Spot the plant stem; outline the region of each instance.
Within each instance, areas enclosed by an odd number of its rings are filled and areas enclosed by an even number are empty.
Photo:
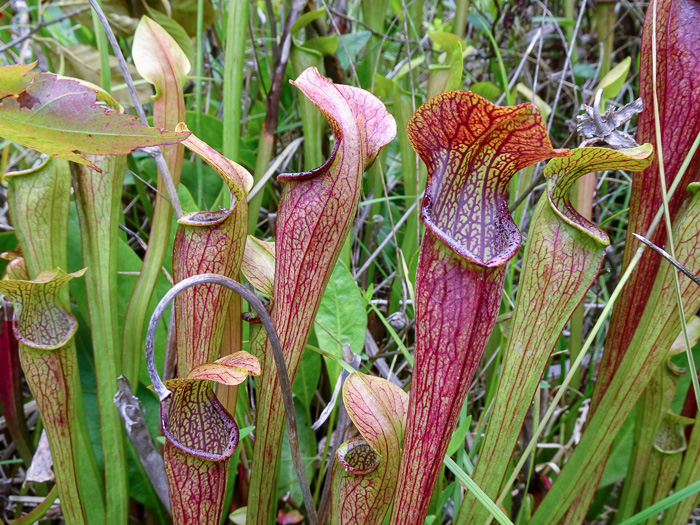
[[[118,237],[115,233],[118,229],[121,206],[122,185],[126,168],[126,157],[122,156],[94,157],[93,161],[102,168],[101,173],[81,165],[73,165],[73,183],[76,206],[81,225],[81,235],[83,263],[90,270],[85,277],[94,351],[102,445],[105,464],[106,510],[112,524],[128,523],[129,500],[125,451],[124,430],[112,398],[117,390],[117,378],[121,373],[121,342],[118,328],[117,303]]]
[[[226,36],[223,94],[223,155],[229,159],[238,161],[240,147],[244,62],[246,46],[246,39],[250,5],[247,0],[229,0]],[[235,295],[231,299],[226,326],[222,340],[221,356],[229,355],[242,349],[242,303],[239,296]],[[238,387],[219,385],[217,389],[217,395],[229,413],[235,414],[237,402]],[[224,183],[223,189],[223,207],[230,208],[230,193]]]

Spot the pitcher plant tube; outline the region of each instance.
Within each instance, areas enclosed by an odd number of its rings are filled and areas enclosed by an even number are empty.
[[[290,377],[293,381],[324,290],[352,224],[362,190],[362,174],[374,161],[381,148],[392,140],[396,132],[395,122],[378,98],[363,90],[343,85],[335,85],[312,68],[308,68],[293,83],[322,111],[335,135],[335,143],[329,159],[320,167],[309,172],[281,175],[278,180],[285,183],[276,224],[276,258],[273,305],[271,316],[280,339]],[[273,361],[268,359],[264,361],[262,390],[258,395],[257,422],[257,436],[254,450],[247,519],[249,524],[266,525],[274,520],[277,502],[276,490],[284,420],[278,380],[272,369]]]
[[[232,456],[238,443],[238,430],[235,422],[218,400],[209,386],[203,385],[202,380],[216,381],[226,385],[235,385],[243,381],[248,373],[259,375],[260,369],[257,358],[246,352],[238,352],[224,357],[213,363],[205,363],[194,368],[185,380],[179,379],[172,383],[173,392],[159,377],[154,359],[154,344],[157,325],[164,311],[178,294],[190,287],[203,284],[217,284],[233,291],[243,298],[257,314],[268,337],[279,379],[287,421],[291,453],[310,523],[318,525],[314,504],[299,451],[296,420],[292,397],[291,382],[288,375],[280,342],[270,317],[256,295],[231,278],[215,274],[199,274],[180,281],[158,303],[149,323],[146,340],[146,362],[153,389],[160,400],[163,431],[170,444],[185,455],[176,453],[171,456],[172,464],[168,480],[171,490],[186,487],[187,500],[171,492],[171,506],[174,514],[187,524],[218,523],[223,502],[227,467],[216,465]],[[208,481],[193,483],[192,476]],[[218,486],[216,493],[205,485]],[[197,432],[211,427],[211,432]],[[220,510],[211,512],[210,506]]]
[[[500,380],[473,476],[474,480],[491,499],[497,499],[522,427],[550,355],[565,325],[599,273],[609,240],[603,231],[575,211],[569,199],[569,192],[576,181],[588,172],[618,169],[640,171],[651,162],[653,151],[649,144],[636,149],[619,151],[601,148],[579,148],[568,151],[565,157],[552,159],[546,167],[547,189],[537,205],[528,234],[517,300],[511,326],[511,335],[503,361]],[[489,514],[471,493],[467,493],[456,521],[460,524],[485,522]]]
[[[550,157],[566,155],[553,149],[538,109],[532,104],[501,108],[470,92],[449,92],[431,99],[419,108],[409,122],[407,129],[411,144],[428,168],[428,180],[422,207],[422,219],[426,226],[416,274],[416,345],[408,418],[399,478],[391,518],[392,524],[423,524],[443,459],[468,389],[494,325],[501,301],[506,264],[518,251],[522,238],[508,212],[507,191],[510,180],[520,169]]]

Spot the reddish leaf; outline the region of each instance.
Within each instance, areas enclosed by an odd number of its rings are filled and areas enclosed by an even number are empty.
[[[173,278],[176,283],[196,274],[213,273],[235,278],[239,275],[244,251],[248,213],[247,192],[252,183],[252,177],[244,168],[224,157],[192,134],[184,143],[204,159],[224,180],[231,192],[233,205],[229,210],[201,211],[187,214],[179,220],[173,247]],[[215,360],[218,355],[228,308],[233,293],[223,287],[212,284],[205,284],[185,290],[175,300],[176,329],[178,350],[178,375],[185,378],[195,366]],[[181,125],[177,129],[187,129]]]
[[[657,79],[652,78],[652,65],[653,1],[649,6],[643,29],[639,92],[644,101],[644,110],[638,119],[638,141],[656,145],[653,102],[653,90],[657,89],[666,182],[669,187],[700,129],[700,55],[697,51],[697,44],[700,39],[700,3],[692,0],[657,0]],[[601,398],[619,367],[644,311],[662,258],[651,250],[647,250],[615,303],[590,410],[595,411]],[[623,272],[640,244],[630,233],[645,234],[662,202],[657,158],[650,167],[633,178],[627,237],[623,261]],[[700,181],[700,155],[696,153],[669,205],[672,217],[676,215],[685,197],[684,189],[693,181]],[[666,229],[660,226],[650,239],[659,247],[666,243]]]
[[[293,380],[325,287],[353,221],[362,188],[362,174],[372,163],[381,148],[394,138],[396,131],[395,123],[379,100],[368,92],[352,87],[335,85],[312,68],[308,68],[294,83],[325,115],[337,139],[330,157],[321,167],[309,172],[280,175],[279,180],[285,183],[276,224],[276,260],[272,317],[281,341],[290,376]],[[248,523],[267,524],[274,515],[276,492],[269,487],[276,486],[278,453],[283,435],[285,416],[273,360],[269,359],[264,362],[264,385],[259,400],[257,418],[267,423],[258,427],[253,463],[248,511]]]
[[[423,524],[446,450],[470,383],[495,322],[505,276],[505,264],[519,250],[521,237],[508,212],[507,187],[513,175],[526,166],[549,157],[566,155],[552,149],[544,124],[535,106],[528,104],[512,107],[498,107],[472,93],[450,92],[433,98],[421,106],[410,120],[407,128],[409,140],[428,168],[428,181],[422,207],[422,218],[427,227],[419,258],[416,282],[416,347],[408,420],[400,473],[392,514],[393,522],[407,524]]]
[[[217,524],[221,516],[225,495],[226,480],[228,476],[228,459],[236,449],[239,439],[238,426],[218,400],[212,388],[211,382],[203,380],[176,379],[164,383],[173,394],[161,403],[161,415],[163,430],[167,440],[164,456],[173,519],[174,523],[191,524]]]
[[[45,73],[27,73],[21,77],[17,76],[20,72],[29,70],[21,65],[0,68],[0,82],[5,83],[5,77],[8,82],[0,92],[0,135],[22,145],[32,147],[50,155],[98,168],[84,157],[86,153],[102,155],[119,154],[128,154],[136,148],[164,144],[173,144],[185,139],[188,134],[165,131],[145,126],[134,117],[104,108],[96,103],[97,93],[74,80],[60,79],[56,75]]]
[[[20,455],[24,461],[26,467],[30,465],[33,455],[33,450],[31,438],[26,423],[22,395],[21,369],[20,365],[17,340],[13,332],[11,319],[5,319],[0,325],[0,403],[10,435]],[[5,318],[5,312],[11,312],[11,308],[3,307],[2,317]]]

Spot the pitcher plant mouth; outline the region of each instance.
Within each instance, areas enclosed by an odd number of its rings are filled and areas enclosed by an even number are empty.
[[[563,150],[554,150],[544,128],[536,129],[536,122],[541,120],[538,109],[532,103],[511,107],[499,107],[470,92],[452,91],[437,96],[422,105],[410,119],[407,126],[409,141],[428,168],[428,178],[420,215],[426,227],[452,251],[476,265],[486,268],[493,268],[504,264],[518,252],[521,242],[521,236],[508,211],[507,192],[510,179],[522,168],[550,157],[566,155]]]
[[[491,404],[489,424],[482,441],[478,461],[471,477],[487,496],[495,501],[503,488],[504,476],[493,476],[494,472],[506,472],[530,406],[539,386],[541,376],[564,327],[598,275],[610,240],[603,231],[579,214],[570,203],[569,195],[573,184],[582,176],[590,172],[619,169],[638,171],[645,168],[651,161],[653,151],[650,144],[630,150],[616,150],[600,148],[579,148],[568,151],[567,156],[551,159],[544,170],[547,187],[536,207],[531,220],[518,287],[518,295],[511,323],[511,335],[502,358],[499,387]],[[456,524],[483,523],[488,519],[489,512],[471,492],[465,497],[456,519]]]
[[[539,111],[532,103],[511,107],[499,107],[470,92],[447,92],[421,105],[406,126],[409,141],[428,168],[427,184],[421,212],[426,231],[420,253],[416,275],[416,325],[415,362],[401,465],[391,524],[421,525],[427,516],[428,506],[453,429],[486,344],[495,324],[506,274],[505,265],[520,249],[521,235],[509,213],[507,197],[509,181],[521,169],[547,158],[567,155],[565,151],[553,149]]]
[[[181,400],[170,398],[175,395],[160,379],[154,359],[154,344],[157,325],[165,311],[178,294],[191,287],[203,284],[215,284],[226,287],[241,296],[257,314],[261,324],[267,333],[283,394],[283,401],[286,414],[292,458],[304,498],[306,508],[312,522],[317,522],[315,509],[300,453],[297,432],[297,426],[290,381],[285,362],[281,344],[270,317],[261,301],[255,294],[233,279],[215,274],[200,274],[185,279],[177,283],[168,291],[157,305],[149,322],[146,340],[146,362],[153,389],[159,398],[162,407],[164,433],[167,430],[174,440],[167,442],[188,454],[187,448],[196,450],[198,454],[202,452],[199,448],[183,443],[182,438],[174,433],[172,428],[166,429],[170,425],[170,416],[174,404]],[[257,358],[244,351],[224,357],[213,363],[206,363],[193,369],[186,379],[175,380],[186,384],[195,385],[194,390],[209,403],[210,409],[228,434],[228,442],[225,447],[221,447],[222,440],[218,442],[219,448],[215,453],[207,452],[208,455],[214,456],[213,462],[221,462],[232,455],[238,443],[238,428],[233,419],[223,407],[211,390],[211,384],[203,391],[201,385],[210,381],[216,381],[222,384],[233,385],[241,383],[247,374],[259,375],[261,371]]]

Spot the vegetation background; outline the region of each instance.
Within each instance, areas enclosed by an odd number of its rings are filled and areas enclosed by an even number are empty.
[[[353,433],[336,408],[317,430],[311,428],[331,400],[345,342],[361,357],[361,369],[408,386],[414,324],[412,298],[419,235],[416,205],[425,169],[405,141],[404,124],[417,107],[458,75],[458,85],[502,106],[534,101],[546,121],[554,147],[574,147],[580,142],[574,129],[581,104],[591,104],[597,89],[603,87],[607,105],[617,108],[637,99],[642,24],[647,6],[645,2],[576,0],[318,0],[309,2],[197,0],[101,0],[129,62],[134,31],[142,14],[152,17],[174,37],[192,64],[185,86],[187,125],[201,138],[260,177],[267,172],[271,176],[257,197],[258,214],[252,218],[250,232],[262,239],[272,239],[281,189],[275,174],[308,170],[323,163],[334,143],[329,127],[319,121],[322,149],[315,149],[302,127],[303,97],[288,83],[310,62],[335,82],[362,87],[375,93],[397,119],[400,133],[365,176],[363,195],[351,235],[328,286],[294,388],[302,454],[315,498],[322,499],[331,437]],[[0,59],[4,65],[37,61],[39,70],[85,79],[106,88],[129,111],[131,103],[116,61],[84,0],[11,0],[0,6]],[[602,272],[560,339],[543,375],[533,408],[522,431],[521,443],[527,445],[536,418],[547,410],[573,355],[577,354],[620,277],[631,182],[630,173],[612,170],[580,182],[574,194],[578,205],[611,237]],[[577,443],[585,421],[605,337],[602,329],[595,344],[504,504],[515,521],[527,498],[539,501]],[[152,225],[157,170],[151,157],[138,152],[130,156],[122,197],[119,267],[119,318],[122,323]],[[511,263],[499,319],[468,397],[449,451],[465,471],[474,460],[497,386],[500,348],[509,336],[509,321],[518,287],[520,256]],[[24,483],[27,473],[2,419],[0,423],[0,512],[4,519],[18,517],[44,499],[33,485]],[[84,285],[71,282],[72,309],[80,324],[77,337],[85,405],[94,446],[101,461],[95,380],[88,312]],[[632,448],[633,433],[631,417],[618,435],[588,518],[591,523],[611,523]],[[220,177],[189,152],[184,159],[179,195],[185,209],[216,209],[224,203]],[[516,222],[526,233],[534,206],[543,191],[542,163],[513,182],[510,200]],[[299,523],[303,507],[287,443],[279,485],[280,523]],[[131,515],[135,523],[158,523],[157,500],[135,467],[130,473]],[[450,523],[464,488],[446,471],[435,495],[430,523]],[[28,169],[40,158],[36,151],[0,139],[0,172]],[[235,458],[239,481],[231,497],[231,510],[245,503],[250,439],[243,439]],[[77,213],[71,208],[68,271],[83,267]],[[143,369],[139,391],[151,432],[157,436],[157,403],[143,386],[149,383]],[[5,203],[0,218],[0,251],[13,250],[18,244]],[[24,408],[35,445],[41,434],[40,416],[27,388]],[[241,428],[252,426],[254,409],[242,394],[236,411]],[[170,287],[171,261],[167,256],[150,308]],[[672,409],[679,414],[690,385],[689,375],[680,378]],[[152,88],[132,67],[139,95],[148,110]],[[242,74],[244,88],[238,99],[224,92],[224,86]],[[242,41],[245,49],[242,65],[226,55],[234,41]],[[273,68],[283,53],[292,53],[284,74],[278,79]],[[164,359],[166,322],[162,322],[157,357]],[[54,505],[45,516],[59,521],[60,512]],[[244,21],[229,15],[236,9],[245,11]],[[635,136],[635,119],[624,130]],[[292,48],[282,45],[289,33]],[[688,367],[682,354],[676,364]],[[336,359],[312,351],[319,348]]]

